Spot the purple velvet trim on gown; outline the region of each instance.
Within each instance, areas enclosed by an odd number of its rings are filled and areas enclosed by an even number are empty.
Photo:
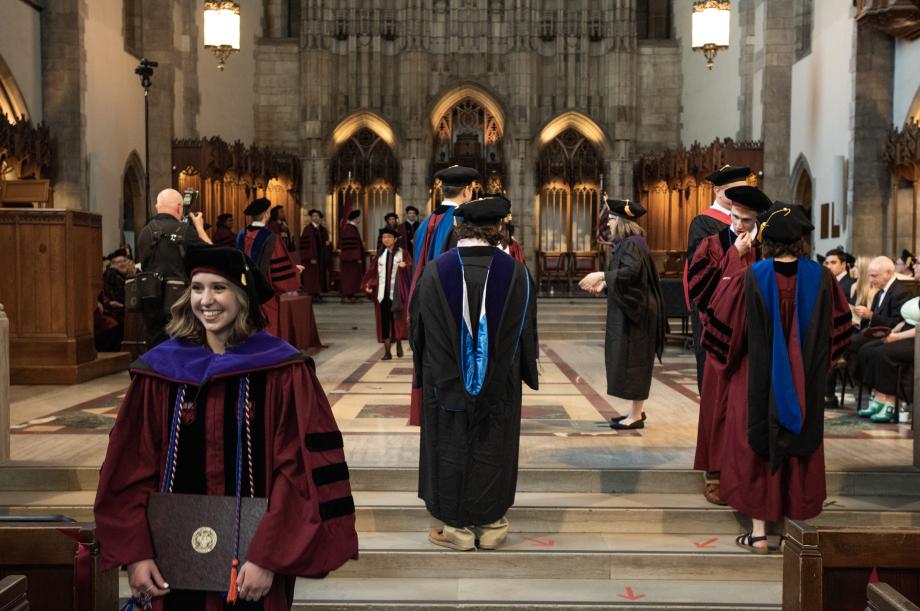
[[[132,372],[152,372],[168,380],[199,386],[211,379],[257,370],[268,369],[303,356],[301,351],[281,339],[264,332],[258,332],[240,344],[229,349],[223,354],[216,354],[206,347],[183,340],[171,339],[148,351],[131,365]]]

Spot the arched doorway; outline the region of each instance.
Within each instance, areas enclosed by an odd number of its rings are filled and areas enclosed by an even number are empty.
[[[133,249],[135,245],[135,238],[147,221],[147,205],[144,199],[144,173],[143,166],[136,152],[132,152],[127,160],[123,174],[122,187],[122,221],[123,241]]]
[[[30,121],[30,115],[20,90],[11,71],[1,55],[0,56],[0,115],[6,116],[6,121],[12,124],[22,121]]]
[[[369,252],[375,249],[377,230],[385,225],[384,216],[391,211],[401,215],[398,191],[399,177],[399,165],[393,150],[385,139],[370,127],[361,127],[343,141],[334,155],[330,165],[330,183],[332,187],[334,202],[331,229],[335,239],[339,225],[344,219],[344,208],[360,208],[362,212],[360,227],[366,248]]]
[[[428,203],[430,209],[443,199],[440,190],[440,183],[434,179],[434,174],[440,170],[456,164],[477,169],[481,179],[474,184],[474,198],[485,192],[494,193],[505,193],[507,185],[503,151],[504,125],[503,113],[496,101],[480,87],[475,85],[464,85],[444,94],[432,111],[434,138],[429,180],[432,187],[432,195]]]
[[[808,162],[804,155],[800,154],[793,167],[793,203],[802,207],[807,212],[808,216],[818,230],[811,234],[812,243],[816,237],[820,239],[836,238],[840,237],[840,219],[836,218],[835,211],[836,204],[832,202],[822,204],[820,212],[821,218],[818,224],[813,213],[814,195],[812,174]]]
[[[603,162],[599,149],[579,131],[573,128],[567,128],[548,141],[540,151],[537,164],[538,199],[537,216],[537,250],[544,253],[568,253],[593,252],[597,250],[597,224],[600,195],[600,178],[603,171]]]

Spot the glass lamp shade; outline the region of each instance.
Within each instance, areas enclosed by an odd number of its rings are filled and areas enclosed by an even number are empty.
[[[692,48],[696,50],[710,46],[726,48],[729,46],[730,28],[730,6],[728,2],[708,1],[700,2],[693,6],[691,44]]]
[[[204,8],[204,47],[211,50],[217,57],[219,61],[218,67],[223,70],[226,59],[233,52],[240,51],[240,9],[238,3],[231,1],[206,1]]]

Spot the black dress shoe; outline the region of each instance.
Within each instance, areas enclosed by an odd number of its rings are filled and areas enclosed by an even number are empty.
[[[610,419],[611,424],[612,423],[617,423],[622,421],[628,418],[628,415],[622,415]],[[648,418],[643,410],[641,417],[641,420],[644,421]]]
[[[633,422],[633,423],[626,425],[618,421],[610,423],[610,427],[615,430],[632,430],[643,429],[645,425],[645,421],[640,419]]]

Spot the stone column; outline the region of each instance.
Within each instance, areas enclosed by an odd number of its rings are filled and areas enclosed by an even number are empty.
[[[54,184],[54,206],[62,208],[85,209],[88,202],[84,102],[86,52],[83,44],[85,19],[87,10],[86,0],[61,0],[48,3],[41,12],[41,36],[43,121],[51,127],[54,144],[55,179]]]
[[[10,360],[9,341],[9,322],[1,303],[0,305],[0,463],[8,461],[11,455],[10,421],[11,417],[10,400],[9,396],[10,378],[9,364]]]
[[[853,67],[854,99],[852,104],[849,185],[849,207],[851,211],[846,218],[847,227],[852,226],[853,252],[868,254],[894,254],[889,252],[892,220],[890,211],[891,175],[880,155],[892,118],[894,60],[894,43],[892,38],[857,21],[855,31],[855,45]]]
[[[175,93],[175,67],[179,56],[174,45],[174,18],[170,3],[158,2],[144,2],[143,7],[143,53],[146,58],[158,62],[159,66],[155,68],[149,93],[149,147],[150,201],[146,203],[150,214],[154,214],[153,207],[157,193],[172,186],[172,144],[175,132],[174,119]]]
[[[790,150],[792,65],[794,61],[795,22],[793,0],[772,0],[765,3],[764,49],[765,53],[762,94],[763,104],[763,119],[762,123],[764,167],[763,187],[765,192],[774,200],[791,201]]]
[[[755,17],[755,11],[756,7],[754,1],[744,1],[737,3],[740,25],[740,36],[737,44],[741,44],[741,53],[739,65],[739,72],[741,79],[741,91],[738,101],[738,107],[740,115],[739,129],[736,135],[736,140],[742,142],[751,141],[753,137],[753,109],[755,57],[755,44],[748,39],[754,35]]]

